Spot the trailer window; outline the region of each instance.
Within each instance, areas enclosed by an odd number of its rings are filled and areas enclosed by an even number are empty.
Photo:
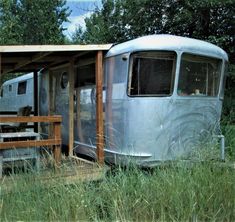
[[[18,95],[26,94],[27,81],[22,81],[24,82],[19,82],[18,87]]]
[[[131,63],[131,70],[130,74],[128,94],[131,96],[167,96],[172,95],[173,91],[175,72],[176,54],[175,52],[141,52],[132,54]]]
[[[218,59],[205,57],[203,56],[192,55],[184,53],[182,56],[181,63],[179,79],[178,88],[178,95],[183,96],[217,96],[219,89],[219,82],[220,78],[221,68],[222,61]]]
[[[63,72],[61,75],[61,77],[60,84],[62,89],[65,89],[67,87],[69,80],[68,73],[67,72]]]

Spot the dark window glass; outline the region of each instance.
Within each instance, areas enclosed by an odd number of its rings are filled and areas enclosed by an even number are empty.
[[[22,81],[24,82],[19,82],[18,87],[18,95],[26,94],[27,82],[28,81]]]
[[[69,79],[68,80],[68,76],[67,72],[63,72],[61,75],[61,88],[64,89],[67,87]]]
[[[10,93],[12,90],[12,85],[9,85],[9,89],[8,87]]]
[[[185,52],[182,56],[181,63],[179,79],[178,88],[178,95],[183,96],[214,96],[218,95],[219,86],[221,69],[221,65],[222,61],[218,59],[201,56],[186,54]]]
[[[176,54],[173,52],[141,52],[133,54],[131,59],[132,63],[131,73],[129,85],[129,95],[134,96],[170,96],[173,92],[175,72]]]

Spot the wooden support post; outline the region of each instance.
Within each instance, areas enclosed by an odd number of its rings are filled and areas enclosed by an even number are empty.
[[[69,156],[73,156],[74,140],[74,78],[75,74],[74,69],[74,61],[73,59],[70,63],[69,70],[69,152]]]
[[[49,82],[48,87],[49,94],[48,99],[48,115],[54,115],[55,109],[55,102],[54,98],[55,96],[54,89],[55,91],[54,86],[53,73],[50,69],[49,71],[49,75],[48,78]],[[53,134],[53,128],[51,123],[50,123],[49,127],[48,131],[49,130],[48,134],[49,138],[51,138]]]
[[[97,148],[97,159],[99,164],[102,165],[104,164],[104,137],[103,116],[103,55],[102,51],[98,51],[96,57],[96,120]]]
[[[61,164],[61,145],[55,145],[54,148],[54,153],[55,165],[58,166]],[[57,121],[54,125],[54,136],[55,140],[60,139],[61,137],[61,124],[58,122]]]
[[[48,87],[49,95],[48,100],[49,104],[48,105],[49,115],[53,115],[55,110],[54,107],[55,109],[54,98],[55,94],[54,91],[55,89],[54,88],[53,73],[50,69],[49,72],[49,78],[48,76],[49,82],[48,86],[49,88]]]
[[[0,86],[2,85],[2,58],[1,57],[2,57],[0,52]]]
[[[34,116],[38,116],[38,80],[37,73],[38,75],[37,71],[34,71],[33,75],[34,89],[34,95],[33,93],[34,99]],[[38,123],[35,122],[34,125],[34,131],[37,132],[38,132]]]

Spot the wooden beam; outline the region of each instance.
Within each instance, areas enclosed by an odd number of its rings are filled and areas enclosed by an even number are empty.
[[[54,71],[55,70],[62,69],[68,67],[70,63],[68,61],[64,62],[63,61],[65,60],[58,61],[57,59],[57,62],[53,63],[48,66],[50,70]],[[60,63],[61,62],[63,63]]]
[[[80,52],[73,56],[72,58],[67,56],[68,57],[60,57],[58,58],[53,60],[54,62],[49,64],[49,66],[48,67],[53,70],[57,70],[58,69],[63,68],[70,65],[70,61],[72,60],[76,61],[74,60],[84,55],[88,54],[89,51],[84,51],[86,52]]]
[[[0,52],[0,88],[2,84],[2,55]]]
[[[49,62],[53,62],[57,60],[70,60],[70,59],[66,54],[66,56],[62,54],[60,55],[53,55],[53,54],[48,56],[48,54],[44,54],[47,56],[41,57],[41,58],[37,60],[37,62],[44,63],[44,62],[48,63]],[[16,57],[10,56],[12,57],[4,57],[3,59],[3,63],[11,63],[9,64],[14,63],[20,63],[30,60],[32,60],[32,58],[28,56],[29,57]]]
[[[33,88],[34,92],[33,94],[34,98],[34,116],[38,116],[38,75],[37,71],[34,71],[33,76],[34,90]],[[37,132],[38,132],[38,124],[36,121],[34,124],[34,131]]]
[[[75,73],[74,68],[74,61],[73,59],[70,63],[69,70],[69,152],[68,152],[70,157],[71,156],[73,155],[74,141],[74,77]]]
[[[13,64],[11,63],[16,64],[22,62],[26,62],[24,61],[29,60],[32,58],[28,56],[29,57],[15,57],[9,56],[11,57],[4,57],[2,60],[3,63],[8,63]]]
[[[35,147],[46,146],[50,147],[55,145],[56,146],[60,146],[61,144],[61,139],[49,139],[45,140],[33,140],[23,141],[5,142],[1,142],[0,145],[0,150],[3,149],[21,148],[22,147]]]
[[[60,165],[61,161],[61,143],[59,144],[54,144],[54,155],[55,163],[57,166]],[[57,140],[61,140],[61,124],[59,123],[55,123],[54,126],[54,139]]]
[[[25,122],[49,122],[47,123],[56,122],[62,122],[62,117],[60,116],[26,116],[28,117],[24,116],[6,116],[4,117],[0,117],[0,121],[1,123],[18,122],[18,123]]]
[[[103,55],[102,51],[98,51],[96,57],[96,120],[97,148],[97,159],[99,164],[103,165],[104,163],[104,136],[103,117]]]
[[[76,64],[76,66],[81,67],[79,66],[84,66],[92,64],[96,62],[95,58],[88,58],[84,59],[80,59]]]
[[[62,52],[62,53],[66,51],[74,52],[75,51],[86,51],[105,50],[109,50],[112,46],[112,44],[100,44],[98,45],[9,45],[11,46],[5,45],[1,45],[0,48],[0,54],[1,52],[8,53],[15,53],[19,52],[19,53],[42,52]]]
[[[54,115],[55,111],[55,85],[54,80],[53,73],[49,68],[48,81],[49,79],[48,90],[48,111],[49,111],[48,115]],[[53,129],[52,124],[50,124],[48,130],[49,130],[48,135],[49,133],[49,139],[53,134]]]
[[[49,52],[43,53],[44,52],[40,52],[38,53],[32,57],[30,58],[32,59],[25,58],[27,59],[23,60],[15,66],[12,70],[8,70],[8,72],[14,72],[12,71],[17,70],[24,66],[25,66],[29,64],[37,61],[44,57],[46,57],[48,55],[52,53],[53,52]]]
[[[32,63],[17,69],[17,72],[23,72],[27,73],[30,72],[34,72],[35,70],[39,70],[43,68],[46,68],[50,65],[47,63]],[[15,71],[10,71],[16,69],[14,67],[16,66],[8,64],[3,64],[3,69],[4,67],[3,72],[5,74],[9,73],[11,72],[9,71],[13,72]]]

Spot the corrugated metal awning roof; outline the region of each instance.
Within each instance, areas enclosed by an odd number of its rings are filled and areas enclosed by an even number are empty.
[[[73,59],[78,59],[81,57],[85,57],[89,58],[95,55],[97,51],[108,51],[112,46],[112,44],[104,44],[100,45],[20,45],[0,46],[1,64],[1,73],[3,74],[13,72],[29,72],[42,69],[43,68],[47,68],[54,67],[63,63],[67,63]]]

